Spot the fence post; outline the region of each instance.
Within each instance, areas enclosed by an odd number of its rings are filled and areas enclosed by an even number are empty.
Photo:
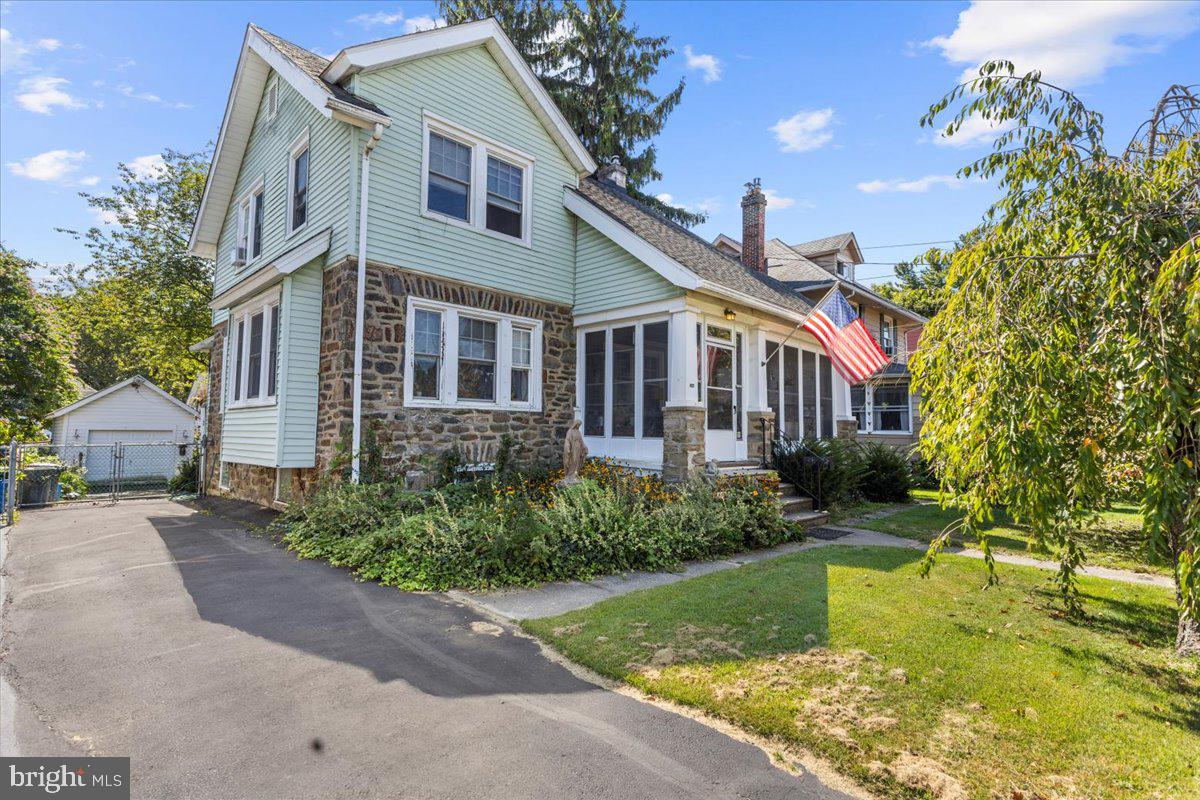
[[[18,450],[17,439],[13,438],[9,445],[8,477],[5,488],[6,496],[6,507],[7,525],[12,526],[15,521],[16,489],[17,464]]]

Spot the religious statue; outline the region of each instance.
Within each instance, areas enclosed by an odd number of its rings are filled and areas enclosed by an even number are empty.
[[[578,473],[588,455],[588,450],[581,432],[581,420],[575,419],[569,428],[564,441],[563,454],[564,476],[558,484],[564,486],[576,484],[579,480]]]

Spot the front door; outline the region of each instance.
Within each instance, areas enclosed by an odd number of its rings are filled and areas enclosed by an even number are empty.
[[[705,352],[706,401],[706,461],[717,460],[736,460],[737,446],[736,421],[740,412],[738,391],[739,383],[738,369],[741,360],[738,351],[740,337],[736,337],[727,329],[708,325]]]

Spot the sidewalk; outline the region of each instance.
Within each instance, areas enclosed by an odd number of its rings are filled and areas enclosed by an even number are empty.
[[[589,606],[606,599],[711,573],[829,545],[898,547],[925,551],[927,543],[860,528],[845,526],[822,526],[821,531],[846,532],[843,536],[829,540],[813,538],[801,543],[791,543],[768,549],[740,554],[732,558],[688,563],[681,572],[635,572],[610,576],[587,582],[574,581],[547,584],[533,589],[515,589],[481,593],[454,591],[447,593],[452,597],[504,618],[515,620],[553,616]],[[1174,584],[1170,577],[1102,567],[1084,567],[1078,571],[1083,575],[1124,582],[1172,589]],[[1014,554],[994,553],[995,562],[1053,570],[1058,570],[1058,563]],[[982,551],[971,548],[946,547],[944,553],[979,559],[983,558]]]

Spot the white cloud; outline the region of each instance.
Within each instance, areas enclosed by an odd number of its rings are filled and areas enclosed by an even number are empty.
[[[22,107],[31,112],[50,116],[56,106],[68,109],[79,109],[88,107],[88,103],[72,96],[64,89],[70,84],[66,79],[49,76],[41,76],[20,81],[20,90],[16,95],[16,100]]]
[[[380,11],[378,12],[359,14],[348,21],[365,28],[382,27],[392,27],[402,24],[405,34],[424,30],[428,30],[445,26],[445,20],[427,15],[407,18],[401,9],[391,12]]]
[[[51,52],[62,47],[62,42],[58,39],[44,38],[32,43],[17,39],[8,29],[0,28],[0,72],[6,72],[10,70],[25,70],[31,67],[29,57],[37,51]]]
[[[161,154],[152,154],[138,157],[125,164],[132,172],[135,178],[139,180],[147,180],[155,178],[164,166],[164,161]]]
[[[98,225],[114,225],[119,223],[119,217],[116,211],[106,208],[89,207],[89,210]]]
[[[995,138],[1013,127],[1012,121],[1002,123],[976,116],[971,116],[965,120],[960,128],[951,136],[947,136],[945,128],[940,129],[928,140],[939,147],[951,147],[960,149],[983,144],[990,144]]]
[[[779,120],[771,129],[783,152],[804,152],[820,148],[831,141],[833,134],[829,128],[836,114],[832,108],[813,110],[801,110],[791,117]]]
[[[666,192],[655,195],[656,199],[666,204],[674,204],[674,199],[672,195]]]
[[[977,66],[990,59],[1012,60],[1020,73],[1039,68],[1047,81],[1065,84],[1080,84],[1098,80],[1111,67],[1127,63],[1139,54],[1161,50],[1165,45],[1192,32],[1200,21],[1196,3],[1135,1],[1131,2],[1046,2],[1039,0],[1021,0],[1017,2],[981,2],[977,1],[959,14],[955,31],[929,40],[923,44],[938,50],[951,63],[969,65],[962,78],[974,77]]]
[[[879,179],[857,183],[857,189],[864,193],[873,194],[897,192],[904,193],[924,193],[936,186],[944,186],[954,189],[961,188],[964,182],[953,175],[943,175],[932,174],[913,180],[901,179],[883,180]]]
[[[711,83],[720,80],[722,71],[722,64],[715,56],[708,54],[696,54],[690,44],[684,46],[684,53],[688,68],[704,72],[704,82]]]
[[[714,214],[719,212],[722,207],[722,200],[718,195],[713,197],[705,198],[691,204],[685,204],[685,209],[698,213],[709,214]]]
[[[768,209],[783,210],[793,207],[797,202],[795,198],[786,197],[781,195],[774,189],[764,189],[763,193],[767,200],[767,205]]]
[[[99,176],[86,176],[78,180],[79,185],[87,187],[91,187],[97,185],[101,180]]]
[[[115,88],[119,93],[128,98],[178,109],[183,109],[192,108],[191,104],[164,100],[161,96],[151,92],[141,91],[137,90],[129,84],[120,84]]]
[[[446,23],[444,19],[436,18],[426,15],[405,19],[404,26],[405,33],[411,33],[438,28],[445,27]]]
[[[13,174],[33,180],[51,182],[63,182],[78,170],[88,154],[84,151],[53,150],[27,158],[23,161],[6,163],[6,165]]]

